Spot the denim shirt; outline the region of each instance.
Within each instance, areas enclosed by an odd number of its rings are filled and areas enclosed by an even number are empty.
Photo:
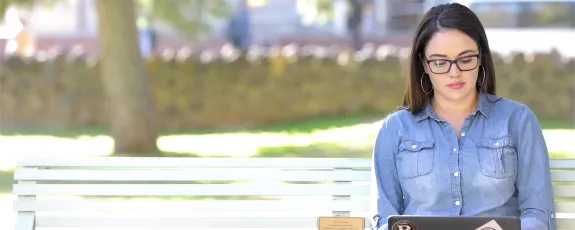
[[[498,96],[480,93],[479,105],[464,121],[459,139],[452,125],[437,117],[429,103],[423,111],[414,115],[405,109],[395,112],[386,117],[378,134],[373,153],[372,188],[374,215],[381,218],[373,224],[380,229],[386,229],[387,217],[391,215],[490,216],[506,216],[521,217],[521,230],[556,230],[555,207],[553,197],[548,153],[541,127],[534,113],[525,105]]]

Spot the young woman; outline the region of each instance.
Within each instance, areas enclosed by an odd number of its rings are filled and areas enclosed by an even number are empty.
[[[412,45],[411,60],[411,69],[402,109],[387,116],[384,120],[376,141],[373,154],[375,225],[379,228],[386,228],[386,218],[391,215],[481,216],[510,216],[521,217],[521,230],[556,230],[554,206],[548,153],[540,124],[534,114],[526,105],[495,95],[495,71],[484,28],[474,13],[461,4],[445,4],[430,8],[418,28]]]

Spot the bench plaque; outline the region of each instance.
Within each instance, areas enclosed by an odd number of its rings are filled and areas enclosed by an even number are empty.
[[[365,226],[365,222],[364,218],[360,217],[318,217],[318,230],[364,230]]]

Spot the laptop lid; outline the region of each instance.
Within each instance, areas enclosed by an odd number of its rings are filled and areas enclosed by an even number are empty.
[[[469,230],[521,230],[520,219],[517,217],[476,217],[454,216],[426,216],[404,215],[388,216],[388,230],[444,230],[448,229]]]

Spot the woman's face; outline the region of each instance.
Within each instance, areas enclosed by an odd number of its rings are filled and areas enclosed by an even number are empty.
[[[475,41],[464,33],[458,30],[442,30],[433,35],[425,49],[425,58],[423,62],[425,71],[430,77],[434,92],[434,96],[451,101],[456,102],[468,97],[475,95],[479,70],[481,67],[478,44]],[[429,88],[424,90],[428,92]]]

